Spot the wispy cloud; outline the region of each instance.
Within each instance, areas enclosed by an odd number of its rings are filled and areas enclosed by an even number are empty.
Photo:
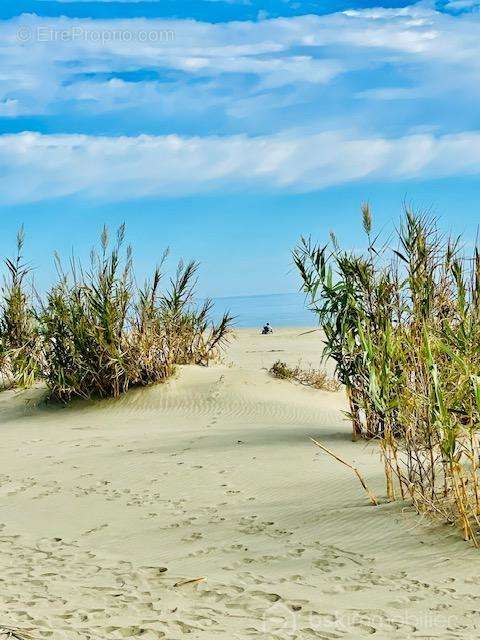
[[[250,102],[256,118],[263,116],[272,123],[271,111],[278,111],[288,89],[288,106],[317,103],[318,121],[333,114],[340,115],[344,105],[341,91],[337,100],[324,99],[327,86],[335,81],[352,82],[349,93],[370,100],[398,100],[441,97],[447,105],[452,98],[450,79],[456,88],[457,114],[462,108],[461,86],[477,93],[480,70],[480,18],[473,14],[453,17],[421,4],[401,9],[381,9],[354,10],[322,16],[308,16],[251,22],[236,22],[217,25],[186,20],[133,19],[127,20],[53,19],[27,15],[0,23],[0,114],[9,116],[44,115],[68,116],[72,109],[87,119],[109,108],[117,113],[121,108],[157,109],[161,115],[172,101],[177,107],[177,118],[190,117],[191,105],[178,99],[201,87],[205,103],[197,98],[196,110],[203,119],[213,105],[224,115],[225,134],[235,130],[235,124],[228,128],[229,118],[236,118],[239,97],[243,102],[242,113]],[[124,79],[122,73],[152,69],[159,75],[157,79]],[[357,75],[365,74],[359,90]],[[289,125],[299,116],[296,111]]]
[[[473,14],[447,15],[424,3],[400,9],[377,8],[261,21],[212,24],[188,20],[130,19],[126,20],[52,19],[26,15],[0,23],[0,117],[22,132],[27,117],[49,116],[48,129],[59,135],[23,134],[0,137],[1,195],[4,201],[32,201],[75,194],[108,199],[181,194],[225,189],[286,190],[311,190],[355,180],[452,176],[479,171],[480,147],[472,101],[480,96],[480,16]],[[109,113],[116,133],[129,133],[123,137],[104,136]],[[79,135],[62,135],[74,126]],[[153,135],[132,135],[147,131]]]
[[[75,135],[67,136],[44,136],[33,133],[0,136],[0,168],[3,178],[0,184],[0,196],[3,202],[31,202],[77,194],[98,199],[118,200],[151,196],[174,196],[197,193],[248,190],[263,192],[267,191],[305,192],[356,180],[431,178],[480,173],[480,133],[476,132],[436,137],[426,134],[393,139],[377,138],[348,138],[336,132],[326,132],[317,135],[301,137],[282,135],[251,138],[244,136],[200,138],[184,138],[177,136],[152,137],[148,136],[111,138]]]

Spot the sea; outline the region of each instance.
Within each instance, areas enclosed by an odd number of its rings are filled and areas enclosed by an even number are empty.
[[[268,321],[273,328],[288,327],[313,327],[318,325],[315,314],[307,309],[305,303],[305,296],[299,293],[286,293],[282,294],[275,294],[226,297],[214,298],[214,310],[213,317],[217,321],[226,309],[235,317],[235,326],[241,328],[262,328]]]

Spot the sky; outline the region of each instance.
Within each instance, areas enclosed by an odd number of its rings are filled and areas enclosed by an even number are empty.
[[[391,229],[397,222],[404,202],[439,215],[443,228],[474,238],[479,217],[477,207],[480,166],[480,4],[472,0],[409,3],[402,0],[154,0],[133,2],[125,0],[1,0],[0,13],[0,256],[12,254],[16,229],[23,224],[26,232],[26,254],[42,287],[53,278],[53,252],[86,256],[104,224],[113,228],[125,221],[140,277],[153,268],[167,246],[171,251],[171,264],[181,257],[201,261],[200,294],[218,297],[295,291],[299,285],[289,254],[301,234],[324,240],[332,228],[347,247],[361,246],[360,203],[369,200],[378,229]]]

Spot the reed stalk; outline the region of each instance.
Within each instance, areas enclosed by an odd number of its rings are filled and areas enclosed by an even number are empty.
[[[310,307],[317,315],[324,334],[324,356],[334,359],[338,380],[345,385],[354,436],[378,440],[384,462],[387,498],[409,499],[417,511],[448,522],[457,522],[464,538],[478,544],[480,527],[479,466],[480,390],[480,252],[476,247],[470,257],[462,250],[461,239],[444,237],[433,218],[406,210],[395,235],[384,242],[374,233],[370,209],[366,204],[362,211],[367,248],[362,254],[342,250],[335,236],[326,245],[317,245],[310,239],[301,239],[293,254]]]
[[[40,375],[41,361],[38,327],[35,318],[31,297],[28,292],[26,280],[30,272],[28,265],[24,262],[23,253],[25,235],[22,227],[17,234],[17,251],[13,258],[5,260],[6,272],[0,297],[0,386],[5,387],[30,387]]]
[[[133,266],[132,249],[125,245],[125,228],[122,224],[112,240],[106,227],[102,232],[99,245],[92,250],[89,263],[85,266],[73,256],[66,267],[56,255],[57,281],[44,297],[38,296],[38,305],[34,306],[26,285],[30,269],[23,260],[24,232],[20,230],[17,237],[17,252],[14,258],[5,260],[6,274],[0,297],[0,381],[3,386],[28,386],[41,378],[45,381],[52,399],[67,403],[71,398],[117,397],[133,386],[142,386],[167,380],[179,364],[197,364],[205,366],[218,358],[229,339],[233,318],[226,312],[218,323],[211,320],[212,304],[209,300],[198,306],[196,302],[197,262],[180,263],[175,276],[162,290],[162,267],[166,258],[164,254],[151,279],[142,287],[137,286]]]

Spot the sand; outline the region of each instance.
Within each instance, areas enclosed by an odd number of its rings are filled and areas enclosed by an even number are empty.
[[[157,387],[133,392],[117,401],[76,403],[68,408],[35,406],[42,390],[0,393],[0,623],[31,630],[34,638],[96,639],[133,638],[152,639],[349,638],[478,638],[480,623],[480,552],[461,540],[454,529],[425,522],[402,503],[370,506],[353,474],[314,447],[307,437],[312,435],[357,465],[380,497],[384,495],[383,471],[375,445],[351,442],[349,425],[343,420],[344,394],[318,391],[269,377],[266,369],[275,359],[318,364],[321,347],[318,332],[299,336],[301,329],[289,329],[264,337],[251,330],[240,330],[223,364],[211,368],[183,367],[173,381]]]

